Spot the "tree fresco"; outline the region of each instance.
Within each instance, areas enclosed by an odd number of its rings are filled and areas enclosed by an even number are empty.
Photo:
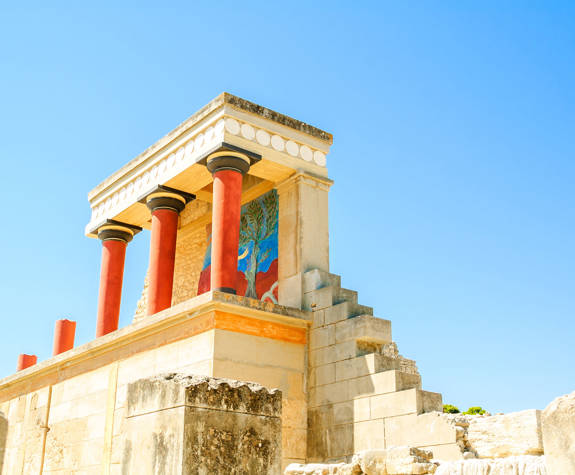
[[[241,212],[238,264],[238,277],[237,294],[248,297],[277,303],[278,267],[278,218],[279,202],[276,190],[273,190],[244,205]],[[198,295],[210,289],[211,257],[211,229],[208,229],[208,247],[206,252],[198,286]]]
[[[245,296],[252,298],[258,298],[256,290],[256,278],[259,266],[268,259],[273,249],[272,247],[264,247],[263,245],[273,234],[277,235],[278,217],[278,201],[276,192],[270,192],[257,199],[250,202],[242,209],[239,240],[240,256],[242,256],[242,249],[248,252],[249,258],[243,271],[241,264],[242,259],[240,259],[240,268],[244,273],[248,284]],[[276,254],[277,252],[277,236],[276,238]]]

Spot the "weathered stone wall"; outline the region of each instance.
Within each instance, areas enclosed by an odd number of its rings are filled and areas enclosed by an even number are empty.
[[[523,455],[543,455],[543,445],[541,429],[541,410],[527,410],[507,414],[488,416],[467,416],[468,423],[467,438],[470,450],[474,452],[478,458],[498,458]]]
[[[313,269],[303,275],[303,304],[313,315],[309,346],[309,425],[307,457],[309,461],[332,461],[347,460],[361,450],[386,448],[394,445],[439,446],[444,456],[449,450],[454,457],[462,457],[456,442],[456,428],[449,424],[424,425],[419,422],[418,415],[442,409],[442,395],[421,390],[421,379],[414,361],[401,357],[391,337],[391,322],[372,316],[372,308],[359,305],[357,293],[341,287],[339,276]]]
[[[305,387],[306,361],[306,344],[294,342],[286,332],[284,341],[267,339],[245,334],[241,335],[223,330],[215,330],[215,348],[213,366],[213,375],[217,377],[252,381],[271,388],[278,388],[282,391],[283,399],[282,422],[282,451],[285,465],[294,462],[306,462],[306,445],[308,429],[306,391]]]
[[[215,378],[169,374],[140,380],[129,385],[127,393],[127,414],[125,430],[125,445],[122,473],[178,475],[183,473],[206,474],[281,474],[281,393],[277,390],[269,390],[257,384]]]
[[[7,415],[8,426],[3,471],[4,475],[40,473],[40,466],[47,473],[74,473],[101,474],[104,467],[110,470],[118,468],[122,460],[122,445],[127,387],[133,381],[141,377],[150,376],[162,371],[179,370],[207,375],[211,375],[214,331],[210,331],[199,335],[128,357],[67,379],[63,370],[64,381],[28,393],[0,404],[0,410]]]
[[[88,474],[119,473],[124,455],[123,435],[125,431],[128,385],[136,380],[165,372],[186,372],[200,375],[239,378],[282,390],[284,410],[279,417],[283,428],[278,433],[282,445],[283,465],[305,460],[307,425],[307,408],[305,392],[305,369],[307,325],[304,312],[292,310],[255,300],[218,293],[209,293],[186,302],[152,320],[145,319],[7,378],[0,383],[0,412],[6,416],[7,424],[5,443],[0,446],[0,461],[3,475],[39,473],[41,465],[46,473],[83,473]],[[0,442],[3,433],[0,417]],[[295,311],[299,318],[291,316]]]

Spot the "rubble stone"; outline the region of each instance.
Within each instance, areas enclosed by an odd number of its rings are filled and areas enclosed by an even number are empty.
[[[554,475],[575,474],[575,391],[570,394],[557,398],[549,404],[542,414],[542,428],[543,440],[548,471],[549,475]]]

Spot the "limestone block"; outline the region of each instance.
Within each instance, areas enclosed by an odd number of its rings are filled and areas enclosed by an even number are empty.
[[[370,420],[370,402],[369,398],[362,398],[360,399],[352,400],[334,404],[328,407],[333,414],[333,424],[341,424],[365,421]]]
[[[353,290],[348,289],[339,287],[334,287],[335,291],[334,292],[334,303],[338,303],[346,301],[356,304],[358,303],[358,292]]]
[[[356,452],[371,449],[381,449],[385,447],[385,441],[384,424],[383,419],[374,419],[370,420],[354,423],[354,452]]]
[[[177,348],[177,361],[179,366],[187,365],[207,360],[212,358],[214,353],[215,330],[211,330],[180,341],[175,344]],[[158,360],[162,361],[162,356],[158,355]],[[160,353],[163,353],[163,346],[160,350]],[[168,353],[171,353],[168,348]]]
[[[327,325],[339,322],[347,319],[351,315],[353,304],[349,302],[343,302],[324,309],[324,324]]]
[[[557,475],[571,473],[575,473],[575,391],[574,393],[557,398],[546,407],[542,414],[542,432],[546,461],[549,475]]]
[[[352,464],[360,467],[362,474],[369,475],[390,475],[433,474],[436,470],[436,465],[430,462],[431,458],[431,452],[411,447],[392,447],[387,449],[367,450],[359,453],[353,457]]]
[[[327,450],[325,453],[327,460],[336,458],[340,459],[346,456],[354,454],[354,424],[346,424],[344,425],[332,426],[327,429]]]
[[[305,400],[306,396],[303,389],[303,373],[299,371],[293,371],[283,368],[279,368],[262,364],[253,364],[237,362],[226,360],[214,360],[213,365],[213,376],[220,378],[227,378],[231,379],[235,377],[247,381],[252,381],[267,387],[271,387],[280,389],[285,399]]]
[[[293,458],[306,453],[307,435],[307,428],[298,429],[284,428],[282,430],[282,443],[281,448],[283,457],[288,458]]]
[[[476,459],[444,462],[440,461],[435,475],[548,475],[553,475],[553,473],[546,469],[546,457],[540,456],[516,456],[494,459]],[[563,475],[567,475],[574,472],[557,472]]]
[[[325,325],[324,316],[325,314],[325,310],[318,310],[320,311],[316,311],[312,312],[312,318],[311,316],[312,321],[311,328],[316,328],[321,327]]]
[[[335,341],[338,343],[350,340],[359,340],[378,343],[387,343],[391,342],[391,321],[382,319],[369,315],[361,315],[336,323],[335,328]]]
[[[329,421],[331,417],[333,421],[333,414],[330,408],[324,408],[309,411],[310,428],[307,435],[307,459],[311,462],[316,462],[323,461],[335,458],[343,458],[348,455],[353,455],[354,424],[330,425],[320,425]]]
[[[372,353],[371,354],[363,355],[353,358],[337,362],[335,370],[336,372],[336,380],[341,381],[359,377],[378,372],[378,366],[377,359],[382,356]],[[392,370],[396,368],[388,368]]]
[[[279,279],[278,284],[278,302],[282,305],[289,307],[300,309],[302,308],[303,295],[302,288],[302,274],[297,274],[289,277]]]
[[[371,411],[371,417],[375,419],[398,416],[413,413],[418,414],[425,413],[428,405],[432,408],[438,409],[439,404],[435,404],[436,397],[437,393],[431,393],[418,389],[410,389],[406,390],[400,391],[370,397]],[[399,376],[401,373],[393,371]]]
[[[3,412],[0,412],[0,473],[2,473],[2,466],[4,465],[4,461],[6,457],[6,450],[8,435],[8,420]]]
[[[347,382],[339,382],[312,388],[310,392],[309,402],[311,407],[315,407],[328,404],[338,403],[352,399],[349,394],[350,386]]]
[[[362,475],[361,469],[357,465],[341,463],[333,464],[321,464],[317,463],[307,464],[295,463],[288,466],[285,471],[285,475]]]
[[[21,422],[24,420],[26,404],[26,395],[23,395],[11,400],[10,402],[10,406],[8,415],[8,419],[13,423],[17,422]]]
[[[280,265],[279,272],[280,280],[299,273],[304,273],[312,269],[329,270],[328,198],[329,182],[301,173],[299,173],[277,186],[279,198],[278,251]]]
[[[330,307],[334,304],[334,296],[336,289],[330,286],[331,287],[325,287],[303,294],[303,309],[310,310],[320,310],[325,308]]]
[[[313,269],[303,274],[303,292],[306,293],[323,287],[332,286],[337,288],[341,287],[341,277],[337,275],[318,269]]]
[[[218,329],[214,331],[215,333],[215,343],[214,358],[254,364],[259,366],[263,365],[300,371],[304,372],[306,368],[305,361],[305,349],[304,345],[289,343],[269,338],[263,338],[258,336]]]
[[[336,327],[332,325],[326,327],[311,329],[310,334],[309,345],[310,349],[315,349],[332,345],[336,343]]]
[[[349,398],[351,399],[368,396],[373,396],[412,389],[418,389],[421,383],[418,375],[406,374],[395,370],[377,373],[345,381],[349,384]],[[428,412],[423,409],[423,404],[421,412]],[[425,399],[421,399],[422,405]]]
[[[488,416],[470,416],[467,432],[468,442],[472,450],[476,453],[478,458],[495,458],[519,455],[543,455],[543,444],[541,430],[541,413],[537,410],[527,410],[502,415]]]
[[[463,457],[465,457],[465,453],[462,453],[462,447],[457,443],[453,443],[449,444],[434,445],[424,446],[418,447],[430,451],[433,455],[433,459],[438,460],[442,460],[446,461],[453,460],[459,460]]]
[[[310,351],[310,366],[315,367],[337,362],[356,357],[357,353],[357,346],[355,341],[348,341],[325,347],[318,348]]]
[[[335,381],[335,363],[333,363],[314,368],[311,369],[310,383],[314,386],[317,386],[334,383]]]
[[[324,324],[327,325],[335,323],[354,317],[362,315],[373,315],[373,308],[355,303],[351,302],[339,302],[341,303],[336,303],[332,306],[324,309]]]
[[[122,470],[126,473],[150,474],[163,473],[167,475],[186,473],[210,474],[215,473],[262,473],[279,474],[281,470],[281,392],[276,390],[270,391],[257,384],[199,376],[187,376],[179,374],[167,374],[137,381],[129,385],[127,396],[127,416]]]
[[[402,416],[387,418],[385,420],[386,447],[395,446],[410,446],[421,447],[444,444],[457,444],[457,432],[455,424],[438,412],[433,412],[419,415],[413,414]]]

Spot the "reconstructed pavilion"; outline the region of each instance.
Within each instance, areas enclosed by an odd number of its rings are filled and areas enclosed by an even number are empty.
[[[329,273],[328,193],[332,182],[325,167],[333,136],[322,130],[224,92],[88,193],[92,213],[85,234],[102,242],[102,260],[95,340],[73,349],[75,322],[57,322],[53,358],[38,363],[33,355],[21,355],[17,373],[0,380],[1,460],[4,474],[63,473],[277,473],[291,462],[346,461],[360,450],[408,445],[431,449],[436,458],[461,459],[466,448],[459,427],[441,417],[442,395],[423,391],[415,362],[399,355],[391,336],[391,322],[374,317],[372,309],[358,303],[358,293],[341,287],[340,277]],[[118,328],[125,256],[133,239],[150,239],[149,268],[132,325]],[[222,383],[220,378],[253,382],[264,387],[241,383]],[[253,461],[252,469],[224,470]]]

